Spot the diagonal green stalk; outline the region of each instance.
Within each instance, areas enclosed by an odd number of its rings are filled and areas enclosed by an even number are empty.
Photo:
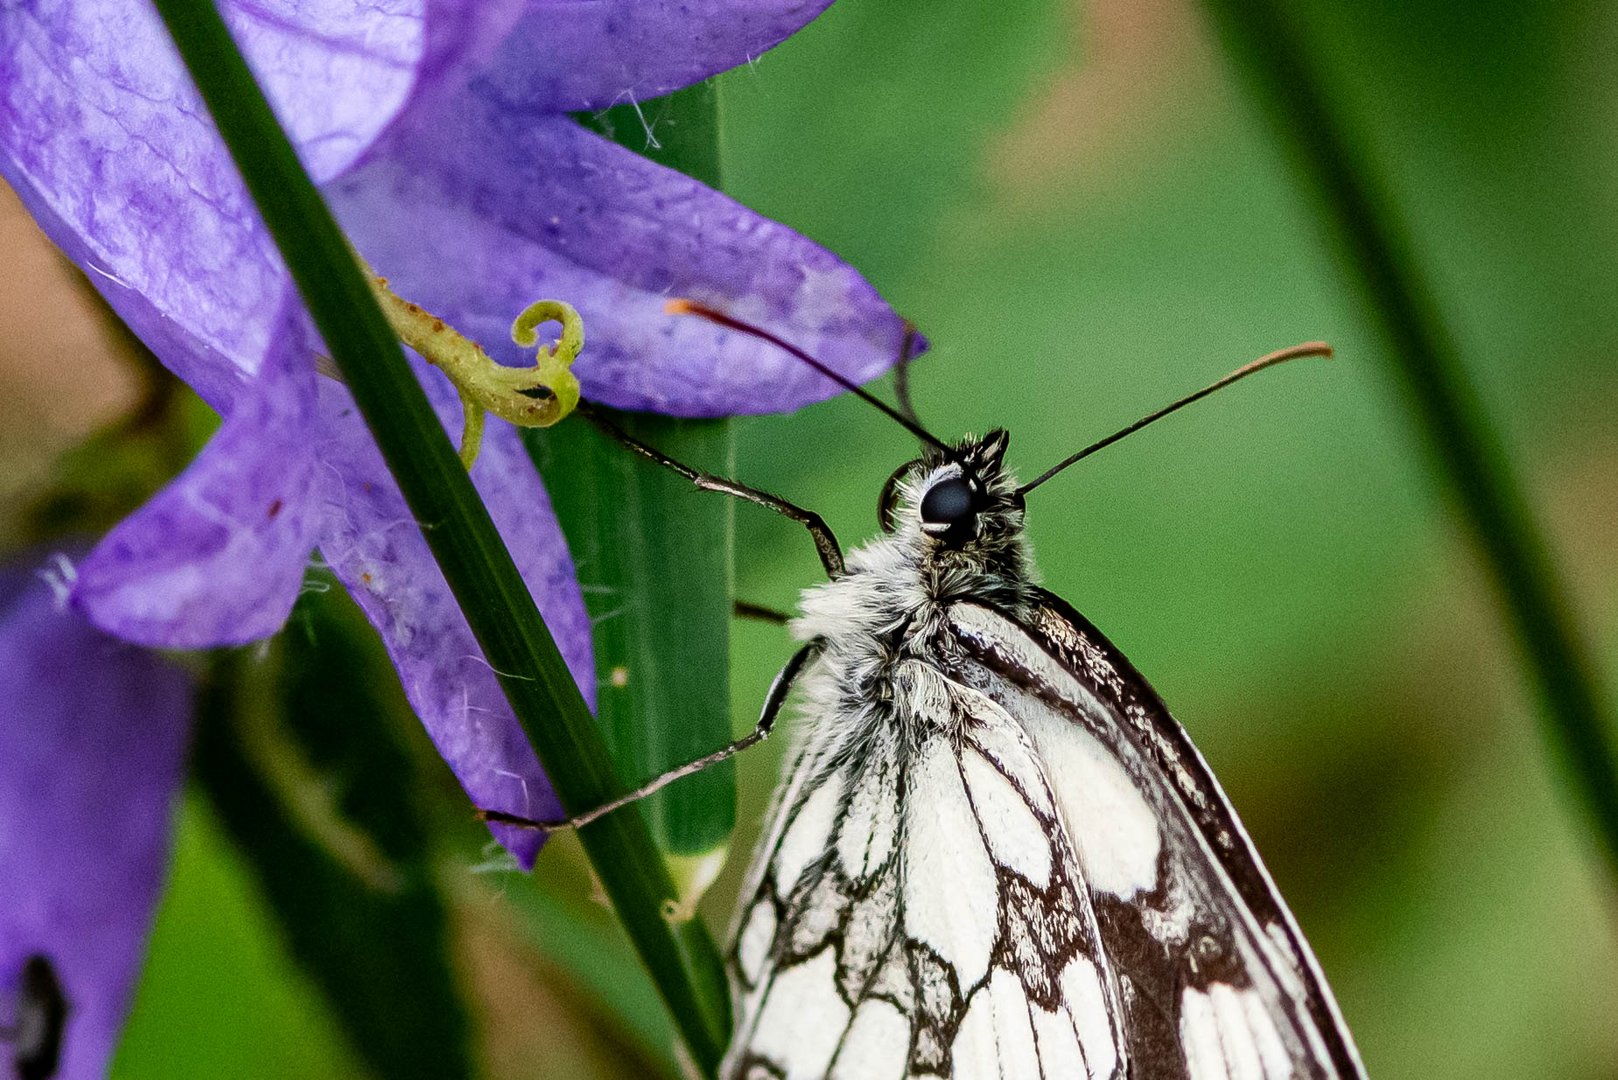
[[[1557,568],[1499,438],[1469,380],[1453,338],[1425,280],[1392,203],[1364,156],[1356,148],[1303,41],[1273,0],[1207,0],[1244,79],[1269,112],[1298,169],[1322,210],[1348,271],[1362,295],[1404,389],[1406,403],[1446,486],[1446,494],[1460,511],[1490,573],[1543,705],[1550,747],[1576,785],[1576,794],[1596,829],[1612,874],[1618,878],[1618,759],[1612,722],[1585,642],[1581,639]]]
[[[491,665],[563,803],[572,812],[596,806],[620,792],[619,781],[603,740],[525,586],[325,204],[304,171],[211,0],[154,0],[216,122],[311,314]],[[640,814],[614,814],[580,831],[593,866],[703,1073],[711,1075],[723,1050],[728,1004],[722,968],[713,942],[699,919],[672,924],[660,914],[675,890]]]

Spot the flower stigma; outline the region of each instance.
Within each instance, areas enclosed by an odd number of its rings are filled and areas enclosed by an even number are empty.
[[[468,471],[473,467],[481,445],[485,415],[491,413],[518,427],[550,427],[571,413],[579,401],[579,382],[570,369],[583,345],[582,319],[572,306],[559,300],[540,300],[526,307],[513,322],[510,336],[520,347],[537,349],[532,366],[512,367],[495,362],[483,348],[428,311],[392,292],[387,279],[367,270],[373,293],[399,339],[448,376],[455,387],[463,405],[463,427],[459,455]],[[538,344],[538,327],[548,321],[558,323],[562,331],[554,345]]]

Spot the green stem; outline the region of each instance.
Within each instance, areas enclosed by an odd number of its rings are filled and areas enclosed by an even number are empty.
[[[565,807],[574,812],[598,805],[619,792],[620,781],[598,730],[510,557],[377,304],[338,226],[305,172],[210,0],[155,0],[158,9],[216,122],[327,346],[473,630]],[[718,954],[700,919],[671,925],[660,913],[674,897],[673,885],[640,814],[614,814],[580,831],[597,874],[679,1026],[700,1069],[711,1074],[723,1049],[728,1002]]]
[[[1389,198],[1363,155],[1356,150],[1303,41],[1272,0],[1207,0],[1249,87],[1267,108],[1304,179],[1321,206],[1348,271],[1363,296],[1402,384],[1413,418],[1485,561],[1543,704],[1552,749],[1567,770],[1603,844],[1610,871],[1618,878],[1618,753],[1592,661],[1576,627],[1557,568],[1493,426],[1477,396]]]

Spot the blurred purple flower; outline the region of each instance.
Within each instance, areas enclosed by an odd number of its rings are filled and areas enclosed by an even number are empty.
[[[166,874],[172,805],[181,777],[191,710],[189,678],[153,653],[105,636],[60,602],[42,582],[12,573],[0,580],[0,1000],[0,1017],[16,1018],[18,985],[24,964],[35,953],[49,959],[71,1007],[59,1075],[64,1080],[104,1077],[141,967],[150,920]],[[13,1048],[0,1045],[0,1062],[10,1063]]]
[[[704,186],[582,130],[565,114],[664,93],[755,57],[816,16],[830,0],[545,0],[222,3],[222,8],[308,167],[362,254],[399,291],[515,363],[506,331],[515,312],[540,295],[570,300],[583,314],[590,344],[575,368],[588,399],[694,417],[785,410],[828,396],[836,387],[748,337],[661,312],[666,295],[686,295],[771,326],[859,381],[874,377],[898,355],[903,326],[871,287],[831,253]],[[274,632],[286,619],[315,545],[383,635],[413,706],[475,803],[535,816],[557,812],[553,794],[344,388],[316,378],[310,359],[318,348],[282,265],[161,26],[142,0],[28,0],[0,8],[0,169],[50,235],[159,357],[226,417],[222,429],[181,477],[109,535],[81,565],[72,603],[101,629],[139,643],[184,649],[245,642]],[[588,625],[571,562],[542,487],[513,430],[493,423],[474,477],[587,699],[595,699]],[[416,365],[442,415],[458,429],[459,403],[439,372]],[[525,864],[538,846],[534,833],[503,836]]]

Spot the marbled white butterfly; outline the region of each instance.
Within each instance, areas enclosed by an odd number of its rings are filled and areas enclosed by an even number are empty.
[[[690,303],[675,307],[777,343],[896,419],[924,442],[923,455],[896,470],[881,496],[882,536],[844,558],[821,518],[773,496],[686,468],[593,418],[636,451],[681,471],[698,485],[767,505],[807,525],[832,580],[806,591],[793,630],[805,643],[776,679],[755,733],[597,810],[554,826],[581,824],[764,738],[792,690],[803,699],[802,722],[738,909],[729,956],[736,1030],[720,1074],[733,1080],[969,1080],[1269,1080],[1364,1077],[1363,1067],[1319,967],[1219,785],[1181,727],[1127,659],[1067,603],[1034,583],[1023,533],[1026,493],[1075,461],[1243,376],[1291,357],[1328,352],[1314,344],[1270,355],[1074,455],[1021,487],[1005,465],[1006,431],[949,444],[775,336]]]

